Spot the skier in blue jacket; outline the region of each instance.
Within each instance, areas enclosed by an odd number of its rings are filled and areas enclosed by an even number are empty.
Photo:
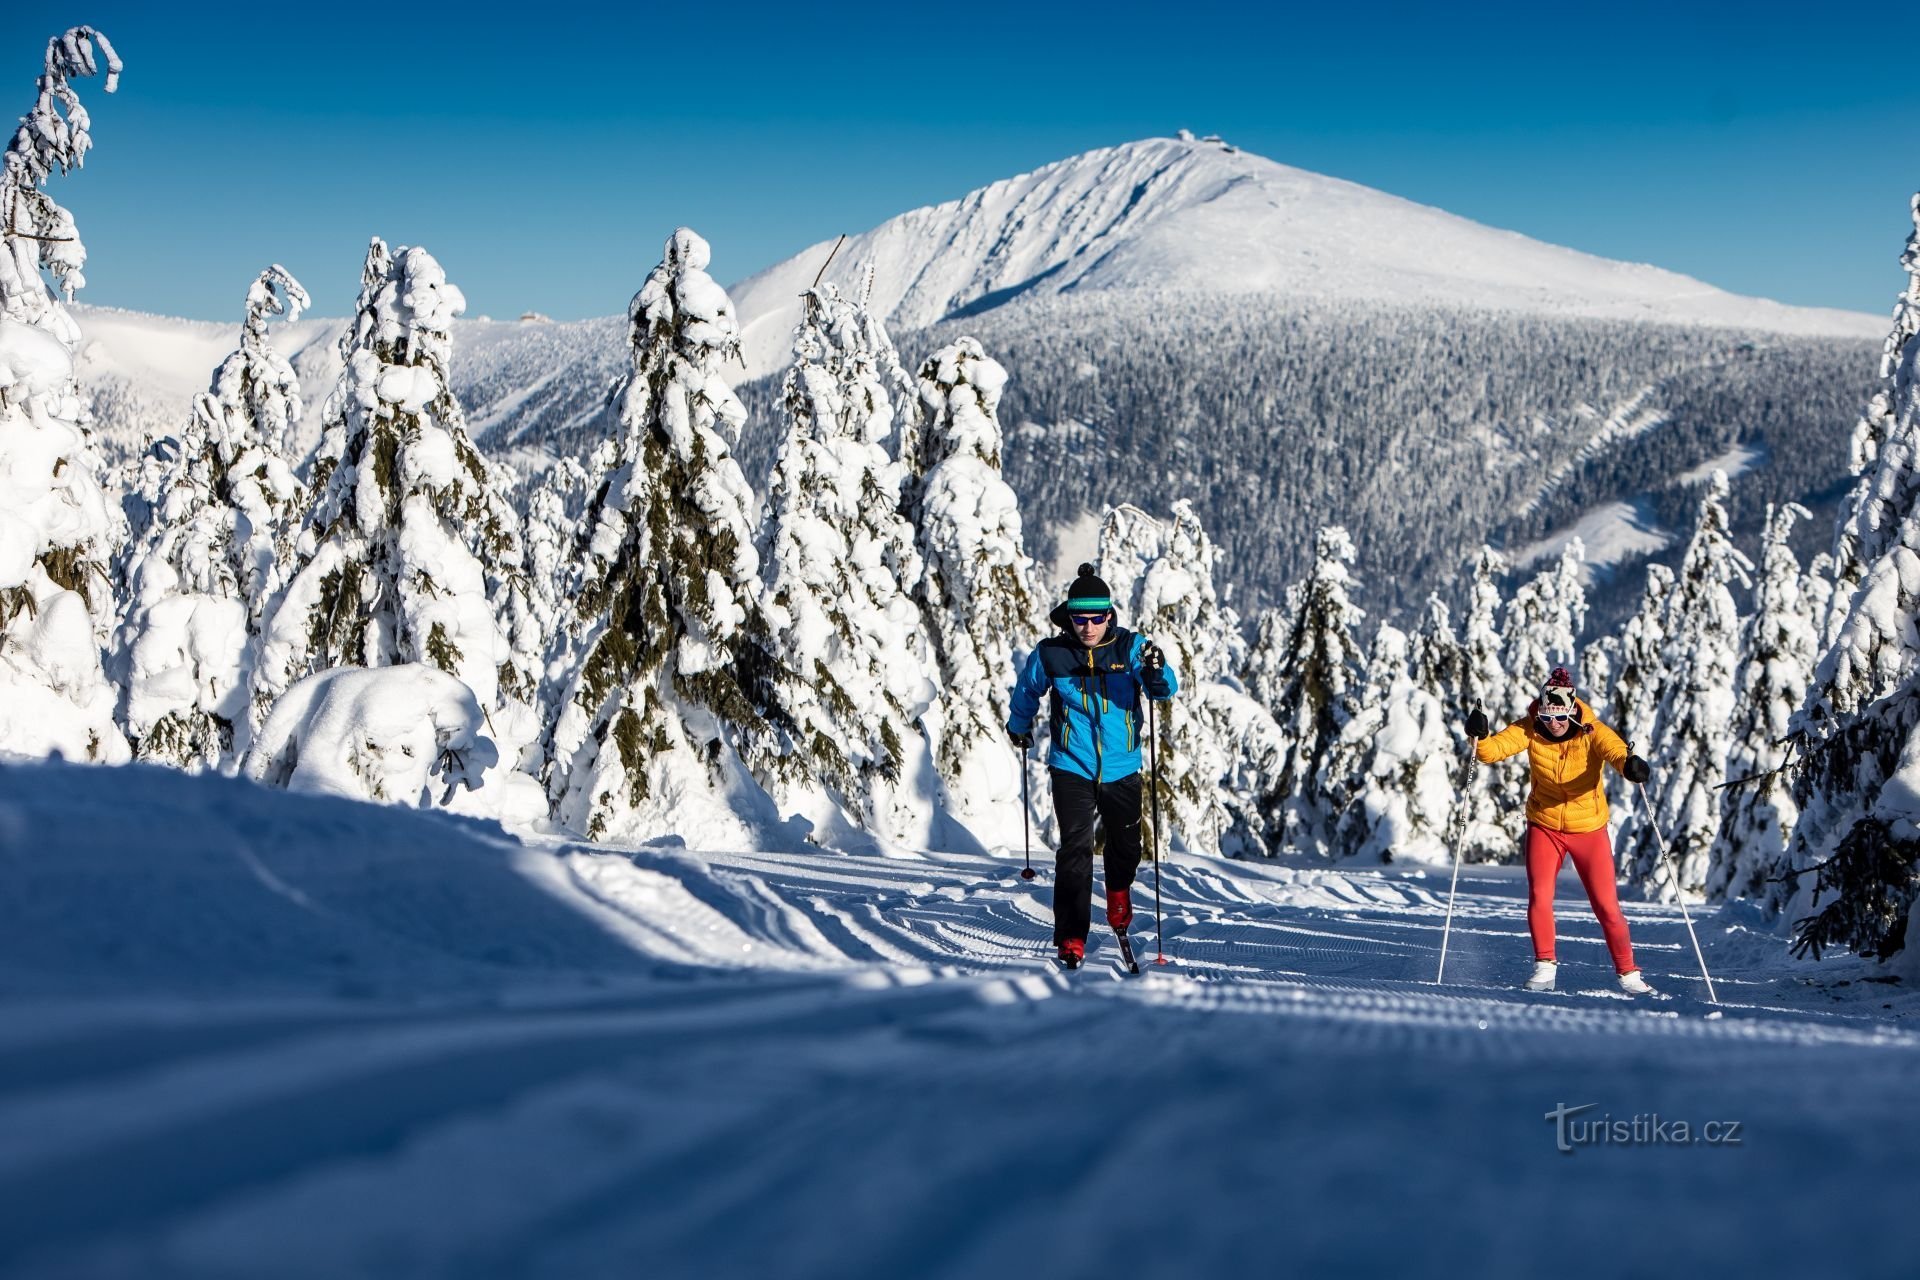
[[[1048,762],[1060,835],[1053,906],[1059,962],[1076,969],[1084,957],[1091,916],[1092,856],[1096,819],[1103,829],[1107,922],[1122,935],[1131,922],[1130,888],[1140,863],[1142,697],[1165,701],[1177,691],[1177,679],[1158,646],[1118,625],[1109,587],[1084,563],[1064,602],[1048,615],[1061,632],[1040,642],[1012,688],[1007,734],[1023,752],[1032,747],[1034,721],[1043,695],[1047,697],[1050,735]]]

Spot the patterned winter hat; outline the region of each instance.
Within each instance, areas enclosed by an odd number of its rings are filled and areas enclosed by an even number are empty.
[[[1082,563],[1079,567],[1078,576],[1070,586],[1065,604],[1069,611],[1090,611],[1113,608],[1113,603],[1108,585],[1104,580],[1095,575],[1093,563]]]
[[[1537,700],[1537,716],[1565,715],[1571,717],[1579,715],[1572,679],[1565,667],[1556,667],[1551,673]]]

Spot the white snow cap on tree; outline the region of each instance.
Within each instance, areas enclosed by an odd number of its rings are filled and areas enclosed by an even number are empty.
[[[1580,571],[1584,558],[1584,545],[1578,537],[1569,540],[1557,562],[1517,589],[1507,608],[1505,632],[1505,667],[1523,691],[1539,688],[1554,668],[1574,665],[1578,637],[1585,621],[1587,606]]]
[[[82,271],[87,253],[70,214],[41,189],[51,176],[82,167],[92,144],[89,117],[70,81],[99,73],[104,62],[106,92],[115,92],[122,65],[105,36],[83,25],[49,40],[34,106],[21,120],[0,162],[0,226],[4,227],[4,253],[0,253],[0,318],[41,328],[71,349],[78,345],[79,331],[40,275],[43,269],[53,276],[66,300],[86,283]]]
[[[552,736],[550,790],[559,820],[591,837],[643,839],[672,835],[691,840],[730,842],[756,838],[749,812],[772,816],[763,792],[741,772],[741,753],[775,738],[765,719],[772,658],[751,523],[752,493],[730,450],[746,413],[722,374],[722,362],[738,356],[738,326],[729,298],[706,272],[711,253],[705,241],[684,227],[676,231],[628,310],[632,368],[619,392],[615,449],[598,452],[580,554],[583,560],[571,625],[574,660]],[[771,769],[773,762],[761,756],[748,764]]]
[[[261,687],[275,696],[307,673],[338,665],[386,666],[425,661],[462,679],[484,709],[498,706],[503,676],[520,691],[531,679],[519,671],[495,610],[501,584],[520,569],[521,553],[515,518],[495,490],[488,468],[468,438],[461,409],[450,391],[451,325],[465,299],[425,249],[403,247],[393,255],[377,237],[369,248],[356,316],[341,340],[343,375],[325,407],[325,432],[313,468],[315,498],[286,589],[269,626],[261,670]]]
[[[1920,611],[1920,422],[1920,378],[1914,371],[1920,355],[1920,196],[1913,201],[1915,231],[1902,261],[1909,273],[1908,286],[1896,306],[1880,369],[1885,385],[1874,394],[1854,436],[1854,467],[1858,477],[1837,535],[1835,608],[1844,612],[1836,639],[1820,663],[1814,682],[1814,704],[1830,715],[1848,715],[1907,682],[1920,659],[1920,637],[1910,622]]]
[[[1787,896],[1780,878],[1786,870],[1788,845],[1799,812],[1784,771],[1791,718],[1804,698],[1818,641],[1814,617],[1806,598],[1806,581],[1790,547],[1794,520],[1810,516],[1806,509],[1791,503],[1768,508],[1762,539],[1762,558],[1754,594],[1754,611],[1743,632],[1726,771],[1729,783],[1704,885],[1708,899],[1753,898],[1777,911]]]
[[[483,735],[484,715],[466,683],[425,664],[403,664],[375,670],[341,666],[298,681],[274,706],[245,763],[246,776],[266,785],[374,801],[432,806],[448,804],[457,788],[476,786],[496,760],[495,746]]]
[[[303,490],[279,450],[302,412],[298,381],[290,365],[266,340],[266,320],[273,314],[296,318],[308,299],[298,282],[277,265],[262,273],[249,289],[240,347],[215,370],[209,390],[197,397],[179,439],[163,442],[139,494],[146,513],[125,560],[127,595],[119,645],[127,681],[123,722],[140,758],[193,767],[219,767],[245,751],[254,725],[251,680],[276,565],[285,557]]]
[[[81,26],[50,42],[35,103],[8,144],[0,176],[0,403],[0,753],[106,761],[124,761],[129,750],[114,720],[116,696],[101,667],[101,649],[114,613],[107,566],[123,535],[124,520],[108,504],[99,485],[100,462],[85,431],[86,412],[72,365],[79,330],[40,272],[50,271],[66,295],[82,285],[83,250],[70,216],[40,188],[52,174],[78,168],[91,144],[89,121],[69,80],[96,73],[104,56],[110,91],[121,67],[104,38]]]
[[[1106,511],[1099,538],[1098,575],[1109,584],[1122,623],[1161,647],[1183,684],[1178,704],[1157,703],[1163,819],[1175,848],[1214,856],[1223,851],[1267,853],[1259,806],[1284,747],[1278,729],[1264,709],[1228,681],[1245,663],[1246,648],[1237,616],[1216,586],[1215,577],[1223,551],[1207,537],[1190,500],[1180,499],[1164,523],[1133,505],[1122,505]]]
[[[1674,596],[1674,572],[1662,564],[1649,563],[1640,607],[1622,630],[1609,696],[1609,711],[1603,717],[1632,748],[1643,752],[1650,749],[1656,715],[1663,696],[1668,673],[1665,656],[1668,648],[1669,617]]]
[[[1365,685],[1354,714],[1340,732],[1326,768],[1336,811],[1332,841],[1337,854],[1362,860],[1446,862],[1450,856],[1445,840],[1454,805],[1454,784],[1449,772],[1459,760],[1446,714],[1439,700],[1411,676],[1406,636],[1392,626],[1380,626],[1368,661]]]
[[[914,595],[938,664],[942,692],[928,719],[935,735],[938,769],[959,814],[987,839],[1008,829],[1019,810],[1003,803],[1017,788],[1017,763],[1004,744],[1016,652],[1033,643],[1043,607],[1032,584],[1032,564],[1024,550],[1018,500],[1001,475],[1002,430],[995,414],[1008,375],[968,336],[931,355],[920,370],[920,397],[928,418],[916,461],[925,471],[909,471],[903,483],[902,512],[917,531],[923,574]]]
[[[1920,981],[1920,943],[1909,923],[1920,878],[1920,693],[1920,639],[1913,622],[1920,609],[1920,194],[1910,205],[1914,226],[1901,260],[1909,278],[1896,306],[1881,365],[1883,381],[1856,436],[1856,468],[1860,473],[1838,539],[1834,612],[1844,616],[1814,673],[1805,704],[1794,725],[1804,764],[1796,776],[1794,796],[1802,811],[1794,831],[1790,863],[1801,875],[1789,913],[1796,918],[1796,949],[1816,952],[1838,945],[1884,960],[1905,949],[1903,974]]]
[[[1641,823],[1622,851],[1632,881],[1649,884],[1662,898],[1697,892],[1704,886],[1709,852],[1720,820],[1718,786],[1724,779],[1734,705],[1734,676],[1738,659],[1740,620],[1729,586],[1750,584],[1751,561],[1731,544],[1725,503],[1730,489],[1724,472],[1715,470],[1702,497],[1699,520],[1680,567],[1671,604],[1662,667],[1666,673],[1650,741],[1636,748],[1655,765],[1647,790],[1680,880],[1675,886],[1670,871],[1658,872],[1658,846],[1652,829]]]
[[[1286,612],[1267,611],[1247,667],[1248,690],[1266,706],[1288,743],[1275,788],[1266,799],[1270,841],[1278,848],[1321,853],[1330,851],[1334,799],[1326,769],[1333,747],[1355,709],[1355,693],[1365,663],[1354,633],[1364,614],[1350,599],[1353,580],[1347,567],[1356,553],[1344,527],[1323,527],[1317,536],[1315,562],[1307,580],[1288,589]]]
[[[929,792],[938,789],[920,722],[939,691],[932,654],[911,595],[922,570],[913,530],[899,514],[901,475],[886,447],[894,432],[895,411],[873,343],[886,340],[874,321],[830,284],[806,293],[784,392],[788,431],[770,482],[760,553],[768,574],[768,619],[781,660],[773,693],[790,725],[774,775],[762,779],[785,809],[804,804],[804,792],[823,783],[854,823],[883,837],[926,848],[935,838]]]

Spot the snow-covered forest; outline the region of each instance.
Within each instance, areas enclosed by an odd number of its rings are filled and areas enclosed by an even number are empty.
[[[270,337],[306,303],[302,285],[274,263],[236,295],[235,345],[177,428],[114,467],[94,449],[73,364],[83,242],[48,188],[92,147],[80,83],[119,72],[106,40],[83,30],[52,46],[37,102],[7,151],[3,442],[12,483],[2,521],[0,750],[113,764],[136,759],[614,839],[853,849],[1007,847],[1020,814],[1004,731],[1007,681],[1054,598],[1024,534],[1037,507],[1056,529],[1098,494],[1098,569],[1128,592],[1131,617],[1186,662],[1190,708],[1169,727],[1167,842],[1176,853],[1444,861],[1452,814],[1468,860],[1513,858],[1516,778],[1459,770],[1468,706],[1511,720],[1552,666],[1571,666],[1603,715],[1656,764],[1641,802],[1672,841],[1673,874],[1642,823],[1619,846],[1620,875],[1645,895],[1751,899],[1795,922],[1797,947],[1900,952],[1920,870],[1901,822],[1915,660],[1907,582],[1920,263],[1915,257],[1865,415],[1846,407],[1846,342],[1765,350],[1748,338],[1595,321],[1572,331],[1496,314],[1284,316],[1170,296],[1131,335],[1182,374],[1156,383],[1113,352],[1074,344],[1102,299],[1058,298],[1007,330],[986,316],[915,332],[924,362],[905,361],[861,288],[809,290],[779,395],[740,396],[730,381],[739,323],[694,231],[674,230],[630,308],[626,368],[585,394],[609,406],[555,466],[517,472],[480,452],[449,374],[462,295],[427,249],[371,243],[330,386],[306,386]],[[1676,416],[1721,436],[1684,442],[1689,455],[1753,447],[1789,458],[1749,491],[1718,469],[1666,488],[1660,517],[1692,530],[1674,570],[1652,565],[1639,608],[1616,626],[1592,626],[1580,539],[1522,571],[1489,547],[1464,566],[1447,562],[1464,529],[1496,527],[1519,545],[1567,522],[1566,494],[1598,480],[1651,490],[1673,470]],[[1817,481],[1830,461],[1797,446],[1813,419],[1835,434],[1853,414],[1852,484],[1826,552],[1802,559],[1810,515],[1782,497]],[[1416,324],[1417,361],[1381,364],[1365,397],[1322,376],[1395,324]],[[1732,384],[1772,408],[1731,430],[1690,407]],[[1563,431],[1535,410],[1546,403],[1610,406],[1598,436]],[[1025,484],[1009,485],[1005,417],[1014,405],[1048,446],[1022,450]],[[1401,569],[1370,592],[1352,568],[1367,540]],[[1387,412],[1359,450],[1328,419]],[[1287,531],[1258,539],[1251,508],[1289,511]],[[1482,358],[1494,348],[1536,351],[1525,365]],[[742,462],[743,440],[773,442],[760,464]],[[1402,600],[1402,626],[1366,613]],[[1760,511],[1743,541],[1732,508]]]

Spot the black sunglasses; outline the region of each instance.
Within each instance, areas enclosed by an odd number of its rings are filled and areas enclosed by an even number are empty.
[[[1076,627],[1097,625],[1106,621],[1109,615],[1105,612],[1089,614],[1070,614],[1070,622]]]

